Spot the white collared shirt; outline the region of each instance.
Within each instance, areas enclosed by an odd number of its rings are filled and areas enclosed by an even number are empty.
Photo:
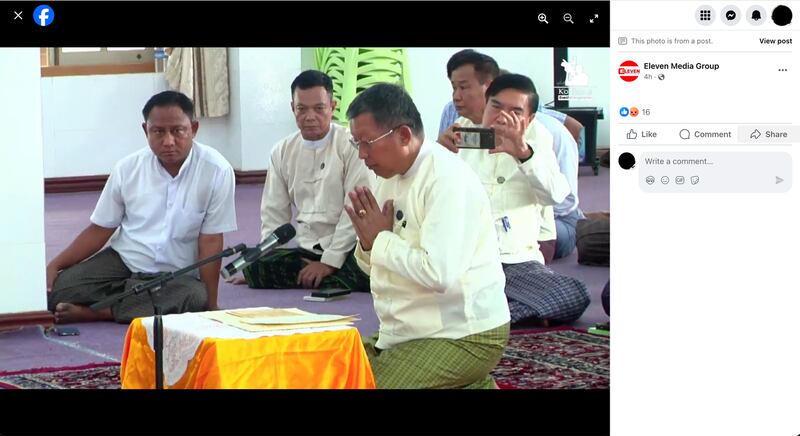
[[[373,243],[372,251],[366,252],[357,244],[355,256],[360,268],[369,274],[375,310],[380,322],[379,336],[376,347],[385,349],[397,344],[420,338],[444,338],[457,339],[492,329],[509,322],[510,316],[505,293],[505,278],[500,261],[490,205],[478,179],[471,169],[449,151],[434,142],[424,142],[415,162],[405,174],[386,179],[379,179],[375,195],[379,206],[389,199],[393,199],[395,215],[393,230],[380,232]]]
[[[553,148],[556,156],[560,171],[565,177],[570,187],[570,191],[565,200],[554,206],[553,207],[556,216],[566,216],[579,207],[578,188],[579,151],[577,143],[572,135],[561,121],[548,113],[542,112],[536,114],[535,119],[539,122],[550,132],[553,137]]]
[[[525,135],[525,139],[533,151],[532,157],[523,163],[506,153],[489,154],[487,150],[460,149],[458,154],[478,175],[490,199],[500,250],[502,263],[515,264],[534,260],[544,264],[544,258],[539,249],[538,239],[543,222],[542,207],[555,205],[563,201],[570,192],[570,188],[564,175],[560,172],[553,148],[553,138],[546,128],[534,118]],[[463,127],[479,127],[466,118],[462,117],[455,121]]]
[[[175,271],[198,261],[198,239],[200,234],[216,234],[237,230],[234,198],[235,181],[232,167],[218,151],[194,141],[189,154],[174,179],[166,170],[148,146],[126,157],[115,165],[90,219],[92,223],[105,228],[118,228],[111,240],[111,247],[119,253],[124,263],[133,272],[158,272]]]
[[[293,205],[297,210],[297,242],[300,247],[321,255],[321,262],[340,269],[356,242],[356,236],[350,220],[343,207],[347,198],[347,193],[353,191],[356,186],[365,186],[372,189],[375,183],[375,176],[358,157],[358,152],[349,142],[350,134],[348,129],[332,122],[329,132],[323,139],[316,141],[304,140],[299,131],[279,141],[273,148],[261,203],[261,239],[266,239],[276,228],[291,221]]]

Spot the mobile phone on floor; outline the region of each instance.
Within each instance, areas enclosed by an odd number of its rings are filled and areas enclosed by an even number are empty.
[[[52,330],[56,335],[61,336],[76,336],[80,335],[79,329],[74,327],[55,327]]]

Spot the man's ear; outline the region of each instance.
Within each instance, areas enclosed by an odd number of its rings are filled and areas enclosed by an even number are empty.
[[[413,136],[413,132],[410,126],[404,125],[399,128],[399,135],[403,146],[407,146],[410,143]]]
[[[144,132],[146,137],[148,136],[147,127],[146,121],[142,123],[142,128]]]
[[[192,129],[192,133],[193,139],[195,135],[196,135],[199,128],[199,123],[197,120],[193,120],[191,123]]]
[[[332,99],[331,100],[331,111],[334,112],[335,112],[337,105],[336,100]]]

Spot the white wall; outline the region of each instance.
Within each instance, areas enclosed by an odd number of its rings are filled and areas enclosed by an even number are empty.
[[[0,313],[13,313],[46,310],[43,174],[42,133],[42,116],[39,48],[0,48],[0,99],[3,103],[0,107],[0,202],[3,211],[0,215],[0,305]]]
[[[119,159],[147,144],[141,129],[141,108],[150,96],[167,88],[163,73],[113,75],[52,77],[41,79],[44,133],[44,177],[62,177],[107,174]],[[298,48],[229,48],[229,65],[231,113],[224,117],[200,119],[199,141],[215,147],[226,157],[236,170],[266,170],[271,147],[277,141],[297,129],[290,108],[290,83],[311,59],[314,50],[302,50]],[[450,56],[462,48],[409,48],[408,53],[411,75],[412,95],[421,113],[428,137],[435,139],[442,109],[451,98],[451,88],[446,75],[446,63]],[[553,101],[552,48],[475,48],[497,59],[500,67],[532,77],[544,103]],[[577,104],[603,107],[607,119],[599,121],[598,146],[608,145],[609,131],[608,48],[570,49],[570,60],[579,60],[589,75],[593,99]]]
[[[428,138],[435,139],[437,134],[441,112],[446,103],[451,100],[451,87],[446,72],[446,64],[451,55],[464,48],[408,48],[408,55],[411,74],[412,96],[421,114]],[[552,48],[475,48],[474,49],[493,57],[501,68],[517,73],[526,75],[534,81],[543,103],[553,102],[553,85]],[[608,48],[583,48],[569,50],[570,60],[578,59],[589,76],[594,99],[571,104],[575,106],[601,106],[608,119],[609,84],[608,55]],[[608,120],[601,120],[598,126],[598,145],[607,145],[609,136]]]
[[[147,147],[147,142],[141,127],[142,119],[141,110],[148,99],[154,94],[167,89],[167,84],[162,73],[47,77],[41,79],[42,110],[44,153],[44,177],[67,177],[108,174],[117,161],[142,147]],[[215,118],[202,118],[197,140],[217,147],[225,154],[229,142],[227,117]]]
[[[69,177],[108,174],[119,159],[147,145],[141,126],[141,109],[152,95],[168,88],[163,73],[50,77],[41,79],[44,156],[44,177]],[[290,106],[290,83],[300,71],[301,57],[300,49],[231,48],[229,52],[229,72],[231,92],[231,113],[223,117],[201,118],[197,140],[218,149],[229,161],[236,170],[262,170],[267,168],[269,152],[273,144],[296,129]]]
[[[164,89],[160,73],[110,75],[49,77],[41,78],[41,93],[44,151],[44,177],[63,177],[108,174],[118,160],[142,147],[147,147],[147,142],[141,127],[142,119],[141,110],[149,97]]]
[[[241,150],[241,170],[262,170],[267,168],[270,152],[275,142],[297,130],[294,118],[291,111],[291,99],[290,84],[301,71],[301,50],[297,48],[240,48],[229,50],[235,53],[232,64],[232,74],[238,77],[236,85],[232,90],[232,101],[235,105],[232,109],[237,115],[230,126],[231,132],[241,136],[239,142]]]

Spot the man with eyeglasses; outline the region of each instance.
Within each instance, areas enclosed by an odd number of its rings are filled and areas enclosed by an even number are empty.
[[[352,254],[356,241],[356,235],[343,208],[346,194],[356,186],[372,186],[375,178],[359,160],[357,151],[352,148],[348,140],[350,136],[347,129],[332,122],[336,104],[333,98],[333,84],[330,77],[320,71],[308,70],[297,76],[290,86],[292,98],[291,106],[299,131],[281,140],[273,147],[261,204],[261,239],[265,239],[278,227],[291,221],[293,207],[297,212],[297,248],[283,248],[274,250],[242,271],[249,287],[262,289],[305,288],[333,288],[369,292],[369,278],[357,266]]]
[[[490,373],[501,357],[509,336],[509,311],[503,291],[505,280],[500,262],[489,201],[478,178],[464,162],[435,143],[425,140],[421,117],[409,95],[397,85],[376,84],[356,97],[347,111],[354,143],[359,147],[359,157],[380,177],[374,196],[369,188],[360,186],[348,194],[353,206],[344,205],[359,239],[355,254],[360,267],[370,275],[374,305],[380,324],[379,333],[363,341],[378,388],[490,388],[495,386]]]
[[[585,138],[584,127],[575,119],[563,113],[545,108],[540,101],[535,116],[536,123],[531,123],[529,127],[535,131],[540,123],[553,137],[553,147],[559,168],[569,184],[570,191],[564,200],[553,206],[541,206],[541,221],[538,241],[545,263],[550,264],[552,260],[568,256],[574,251],[576,244],[576,222],[585,217],[579,207],[578,190],[578,174],[579,160],[583,159],[581,152]],[[485,104],[483,95],[494,77],[510,73],[506,70],[500,68],[495,74],[496,62],[490,56],[469,49],[455,53],[450,59],[447,66],[448,77],[452,79],[453,97],[443,109],[440,121],[439,135],[444,134],[457,120],[460,116],[476,120],[481,118]],[[458,101],[462,116],[456,108],[455,101]]]
[[[223,233],[237,230],[234,197],[235,184],[233,168],[216,149],[193,141],[200,124],[194,117],[194,105],[186,95],[173,91],[164,91],[150,98],[143,108],[143,130],[150,146],[126,157],[114,166],[90,219],[91,223],[70,245],[47,265],[48,309],[54,312],[56,323],[113,320],[124,324],[135,318],[153,315],[153,299],[146,293],[129,296],[108,308],[93,312],[89,306],[166,272],[173,272],[223,250]],[[216,310],[221,259],[199,268],[199,277],[187,274],[167,282],[155,297],[163,314]],[[111,239],[109,247],[101,249]]]
[[[489,150],[457,149],[457,134],[451,128],[439,138],[440,143],[461,157],[480,176],[491,202],[504,270],[507,278],[506,289],[513,323],[533,318],[542,322],[568,323],[577,320],[590,303],[585,284],[574,278],[558,274],[546,267],[538,240],[545,217],[542,212],[544,207],[550,207],[563,201],[571,189],[559,168],[553,148],[553,137],[535,118],[539,98],[532,80],[520,74],[506,74],[495,77],[485,92],[485,108],[479,120],[476,116],[458,118],[457,124],[466,127],[489,127],[495,129],[496,147]],[[549,218],[554,219],[550,209]]]

